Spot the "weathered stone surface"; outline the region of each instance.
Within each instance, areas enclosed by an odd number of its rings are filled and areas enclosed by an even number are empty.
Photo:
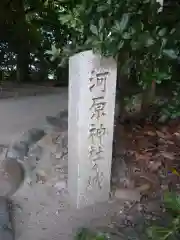
[[[45,134],[44,130],[35,128],[31,129],[26,133],[23,135],[24,141],[25,142],[27,142],[29,146],[40,140]],[[23,141],[22,139],[21,141]]]
[[[0,164],[6,157],[6,155],[8,150],[8,146],[6,145],[0,145]]]
[[[42,149],[46,149],[52,152],[53,153],[55,152],[56,148],[56,146],[53,140],[53,138],[52,134],[48,134],[46,135],[39,141],[38,141],[37,145],[41,147]]]
[[[13,237],[13,232],[11,228],[10,216],[8,204],[8,200],[6,198],[2,197],[0,197],[0,240],[11,240],[15,239]]]
[[[9,148],[7,154],[7,158],[19,159],[23,160],[26,155],[27,157],[30,146],[31,146],[42,138],[45,134],[44,130],[40,129],[32,128],[34,129],[31,129],[27,132],[24,133],[21,137],[21,138],[14,142]]]
[[[3,226],[8,226],[9,222],[9,215],[8,206],[8,202],[6,198],[2,197],[0,197],[0,228]]]
[[[64,122],[64,120],[67,121],[68,121],[68,111],[69,110],[65,109],[61,111],[54,117],[53,118],[55,119],[56,119],[57,122],[59,122],[63,120]],[[47,118],[46,116],[47,122],[50,117],[51,119],[53,117],[52,116],[47,116]]]
[[[68,153],[68,139],[67,132],[63,133],[65,134],[58,135],[60,136],[56,139],[56,152],[54,154],[57,159],[61,159],[65,157]]]
[[[7,154],[7,158],[14,159],[19,159],[23,160],[26,155],[27,157],[28,149],[28,144],[25,142],[17,142],[17,143],[15,142],[12,147],[9,148]]]
[[[75,55],[70,58],[69,67],[69,91],[68,142],[68,188],[72,204],[79,208],[93,204],[96,202],[102,202],[109,199],[112,152],[112,147],[114,123],[115,98],[117,69],[116,62],[111,58],[103,58],[99,55],[95,55],[92,51],[86,51]]]
[[[0,182],[0,188],[1,192],[0,195],[6,196],[9,195],[14,194],[14,193],[19,187],[24,180],[25,177],[30,177],[31,179],[31,174],[34,169],[36,166],[36,162],[40,157],[41,153],[41,148],[37,146],[36,145],[35,143],[41,139],[45,134],[44,130],[34,128],[26,132],[16,141],[9,147],[6,155],[6,159],[3,164],[3,170],[8,175],[7,179],[5,179],[3,173],[1,173],[1,174],[3,181]]]
[[[46,119],[47,123],[53,128],[53,132],[54,131],[62,132],[67,131],[68,127],[68,110],[65,109],[60,112],[55,116],[47,116]]]
[[[54,186],[57,190],[58,191],[60,192],[66,189],[67,189],[67,185],[66,181],[62,179],[62,180],[57,182]]]
[[[67,130],[68,126],[68,124],[66,120],[61,119],[54,117],[48,116],[50,117],[46,117],[46,120],[48,123],[49,124],[55,128],[57,128],[62,131],[63,131]]]
[[[56,144],[60,144],[64,147],[67,147],[68,145],[68,131],[65,131],[65,132],[58,134],[58,136],[55,141]]]
[[[30,165],[35,166],[36,166],[37,162],[41,159],[43,151],[43,148],[42,147],[37,145],[38,144],[34,144],[33,146],[29,148],[28,155],[28,161]]]
[[[24,181],[24,170],[20,163],[13,159],[7,159],[9,160],[5,160],[1,163],[0,172],[0,196],[6,197],[4,196],[10,196],[16,192],[16,191]]]
[[[52,171],[57,171],[51,169],[51,165],[56,158],[56,163],[57,165],[62,158],[63,162],[66,155],[67,156],[67,135],[68,137],[67,128],[67,111],[65,110],[60,113],[61,117],[66,124],[66,130],[58,128],[58,132],[55,128],[49,134],[40,129],[31,129],[25,133],[7,149],[7,154],[3,154],[3,160],[7,159],[3,164],[8,168],[9,173],[7,179],[1,179],[0,186],[1,194],[4,196],[14,193],[19,187],[22,182],[26,177],[26,182],[31,183],[40,182],[44,182],[46,177],[42,176],[43,171],[47,177],[51,178]],[[67,170],[65,175],[64,172],[60,174],[59,179],[67,179]],[[11,170],[14,165],[15,165],[15,170],[13,174]],[[16,169],[17,166],[20,166],[20,170]],[[17,177],[14,181],[15,173]],[[43,166],[45,161],[46,168]],[[24,168],[22,170],[21,164]],[[67,163],[67,158],[65,160]]]

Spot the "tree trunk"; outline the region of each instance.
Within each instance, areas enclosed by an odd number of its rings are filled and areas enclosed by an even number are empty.
[[[29,74],[30,54],[30,48],[29,31],[29,27],[26,21],[26,16],[24,6],[24,1],[22,0],[16,0],[16,21],[18,24],[19,28],[16,30],[15,34],[16,39],[15,40],[16,44],[17,62],[17,80],[20,82],[28,81],[29,79]]]
[[[28,82],[30,80],[29,73],[29,66],[30,58],[30,54],[28,50],[24,49],[24,51],[21,49],[20,48],[17,54],[17,81],[20,82]]]

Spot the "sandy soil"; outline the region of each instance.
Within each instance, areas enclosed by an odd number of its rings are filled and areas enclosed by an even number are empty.
[[[50,115],[51,116],[55,116],[57,113],[65,108],[67,108],[68,102],[67,90],[65,90],[60,94],[50,94],[43,96],[28,97],[17,99],[16,100],[12,98],[8,99],[0,99],[0,144],[8,144],[19,137],[24,131],[27,131],[32,128],[43,128],[46,124],[46,116]]]

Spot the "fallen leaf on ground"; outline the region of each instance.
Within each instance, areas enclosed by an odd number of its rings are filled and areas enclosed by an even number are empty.
[[[135,189],[117,189],[115,193],[115,197],[121,200],[125,200],[136,201],[140,201],[141,196],[139,191]]]
[[[143,154],[135,153],[135,157],[137,161],[142,160],[148,160],[152,157],[147,154]]]
[[[176,186],[179,181],[180,170],[179,172],[178,167],[180,164],[180,122],[176,121],[177,122],[169,122],[167,125],[163,126],[148,123],[145,122],[144,125],[130,125],[124,127],[123,140],[124,144],[123,147],[125,150],[125,162],[127,158],[129,176],[128,177],[134,181],[134,188],[138,187],[143,191],[150,191],[161,192],[162,190],[161,186],[169,186],[169,183],[173,182],[173,186]],[[122,195],[120,191],[116,193],[117,196]],[[132,169],[139,169],[139,171],[129,171]],[[122,146],[120,138],[118,143]],[[169,169],[171,169],[171,174],[169,174]],[[172,169],[176,169],[178,171],[173,171]]]
[[[161,155],[165,158],[172,160],[176,159],[175,158],[173,153],[165,152],[161,152]]]
[[[146,132],[144,133],[150,136],[156,136],[156,132],[148,131],[149,132]]]
[[[165,137],[166,139],[166,135],[164,133],[157,130],[156,131],[157,136],[164,139]]]
[[[161,161],[152,161],[149,163],[149,167],[150,171],[154,172],[155,171],[156,171],[161,167],[162,163]]]
[[[149,190],[150,190],[151,186],[150,184],[144,184],[140,186],[135,189],[137,190],[141,193],[145,192]]]

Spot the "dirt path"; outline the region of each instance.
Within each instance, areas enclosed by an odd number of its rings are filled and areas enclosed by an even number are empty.
[[[51,94],[43,96],[38,96],[28,97],[17,99],[1,99],[0,102],[0,144],[8,144],[12,141],[19,137],[23,132],[28,130],[32,128],[43,128],[46,124],[46,116],[50,115],[51,116],[55,116],[59,111],[63,109],[67,109],[68,102],[67,91],[66,89],[64,92],[57,94]]]

